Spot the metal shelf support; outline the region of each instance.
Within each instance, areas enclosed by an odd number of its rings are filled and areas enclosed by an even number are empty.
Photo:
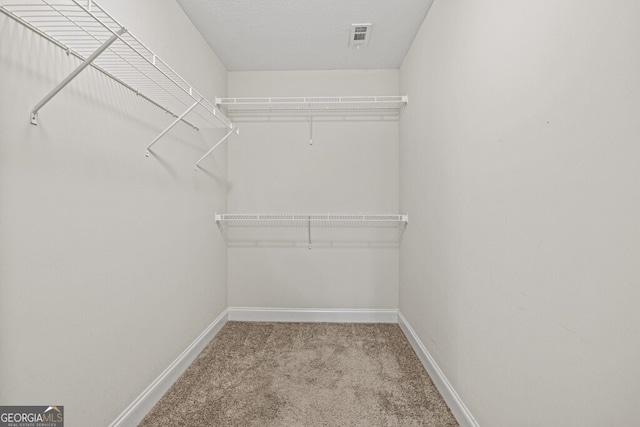
[[[309,111],[309,135],[310,133],[309,141],[309,145],[312,146],[313,144],[313,117],[311,113],[311,108]]]
[[[38,111],[45,105],[80,73],[88,66],[115,41],[128,30],[122,28],[114,34],[85,60],[50,92],[31,110],[30,121],[32,125],[37,125]]]
[[[227,134],[198,160],[195,164],[195,170],[197,171],[199,167],[199,163],[203,160],[209,155],[222,143],[229,138],[232,133],[240,134],[239,133],[239,129],[237,128],[232,128]]]
[[[150,156],[150,151],[151,147],[179,122],[183,120],[183,118],[201,102],[204,98],[199,98],[201,99],[195,102],[185,111],[178,117],[166,128],[148,145],[145,155],[148,157]]]

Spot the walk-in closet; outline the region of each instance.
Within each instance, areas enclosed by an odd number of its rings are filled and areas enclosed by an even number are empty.
[[[640,219],[640,2],[413,0],[231,1],[213,0],[0,0],[0,426],[40,420],[58,426],[365,426],[634,426],[640,424],[639,387]]]

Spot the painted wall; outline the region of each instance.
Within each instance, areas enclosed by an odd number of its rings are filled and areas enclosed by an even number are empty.
[[[289,122],[279,121],[240,123],[241,133],[230,141],[228,206],[231,213],[398,213],[398,121],[313,121],[313,146],[309,144],[310,131],[308,120]],[[367,241],[368,237],[360,240],[348,236],[340,247],[329,247],[313,244],[315,231],[311,231],[313,249],[308,250],[305,241],[300,245],[285,242],[275,247],[265,238],[249,247],[230,246],[228,253],[229,307],[338,308],[397,308],[398,247],[371,248],[360,244]],[[275,97],[306,96],[398,95],[398,70],[369,71],[229,72],[229,97],[271,96]],[[282,231],[274,231],[276,238],[283,235]]]
[[[29,110],[79,63],[31,31],[0,14],[0,405],[64,405],[68,427],[109,425],[226,307],[226,248],[213,222],[213,212],[226,209],[226,147],[204,161],[202,171],[194,172],[194,162],[215,142],[221,130],[196,131],[180,124],[155,146],[155,156],[145,158],[145,148],[173,119],[91,68],[86,70],[39,112],[39,126],[29,125]],[[174,1],[103,0],[100,4],[207,97],[226,95],[226,71]]]
[[[640,340],[640,286],[640,167],[640,120],[640,3],[632,1],[595,2],[542,0],[537,2],[436,0],[401,69],[401,88],[412,100],[401,121],[400,173],[401,209],[410,213],[411,222],[401,248],[400,308],[472,413],[482,426],[628,426],[640,424]]]

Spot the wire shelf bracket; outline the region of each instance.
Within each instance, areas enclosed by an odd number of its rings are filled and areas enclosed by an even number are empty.
[[[218,142],[208,151],[196,162],[195,166],[195,170],[197,171],[199,167],[199,163],[212,153],[217,147],[230,137],[232,133],[234,133],[239,134],[239,130],[236,126],[236,128],[232,129]]]
[[[128,31],[124,28],[121,28],[105,42],[62,81],[33,108],[31,113],[30,120],[31,124],[37,125],[38,111],[46,104],[69,83],[82,71],[88,66],[121,35]]]
[[[164,136],[168,132],[179,122],[184,119],[184,117],[196,107],[202,99],[202,97],[200,100],[195,102],[186,110],[179,116],[166,128],[148,145],[146,152],[146,156],[149,157],[150,153],[151,147],[158,142],[158,140]]]
[[[212,103],[199,93],[176,72],[93,0],[0,0],[0,12],[45,38],[82,62],[35,106],[30,113],[30,123],[38,125],[38,112],[82,71],[89,66],[115,81],[146,101],[173,116],[175,120],[152,141],[147,148],[147,157],[152,146],[180,121],[197,130],[208,128],[224,128],[237,133],[237,127]]]

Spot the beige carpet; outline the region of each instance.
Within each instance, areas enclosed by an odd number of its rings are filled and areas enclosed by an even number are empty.
[[[228,322],[142,422],[140,426],[358,426],[454,426],[458,425],[398,326],[394,324],[266,323]]]

